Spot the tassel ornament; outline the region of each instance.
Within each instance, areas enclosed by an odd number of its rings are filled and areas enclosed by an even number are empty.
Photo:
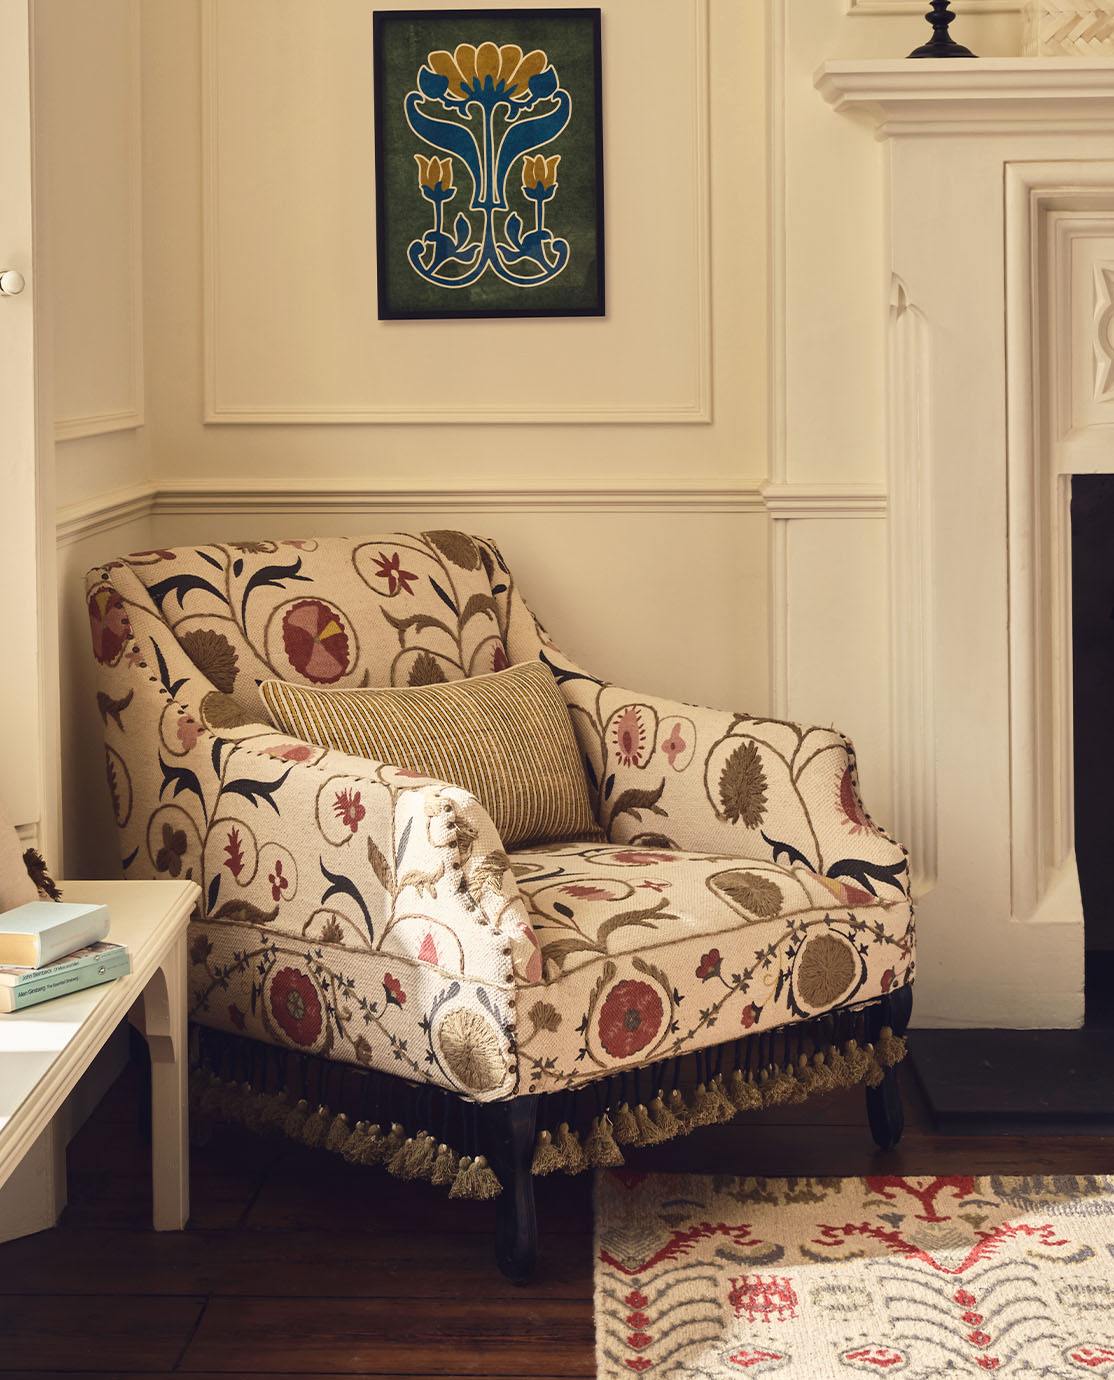
[[[319,1105],[316,1111],[311,1114],[304,1122],[301,1139],[308,1148],[318,1148],[324,1145],[327,1137],[331,1121],[329,1110],[323,1105]]]
[[[617,1146],[638,1145],[640,1132],[637,1120],[628,1103],[622,1102],[616,1113],[614,1123],[614,1138]]]
[[[450,1185],[454,1182],[458,1168],[458,1158],[450,1149],[448,1145],[443,1143],[438,1146],[430,1176],[430,1182],[437,1186],[445,1186]]]
[[[288,1138],[301,1141],[304,1127],[310,1116],[307,1100],[303,1098],[287,1113],[283,1123],[283,1130]]]
[[[532,1165],[532,1173],[540,1177],[564,1168],[564,1162],[563,1157],[553,1143],[552,1133],[548,1130],[542,1130],[538,1135]]]
[[[625,1162],[622,1151],[614,1136],[612,1122],[605,1113],[594,1119],[584,1145],[584,1153],[587,1164],[591,1167],[604,1168],[622,1166]]]
[[[649,1116],[656,1130],[659,1142],[663,1142],[682,1134],[684,1128],[670,1109],[665,1105],[661,1091],[652,1100],[649,1107]]]
[[[479,1200],[485,1200],[497,1197],[503,1187],[484,1156],[480,1155],[473,1160],[466,1156],[460,1160],[458,1170],[449,1192],[449,1197]]]
[[[568,1122],[561,1122],[555,1140],[555,1148],[561,1157],[563,1171],[574,1174],[581,1172],[588,1166],[578,1133],[570,1129]]]

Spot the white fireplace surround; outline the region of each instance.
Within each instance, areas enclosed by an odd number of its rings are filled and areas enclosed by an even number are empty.
[[[991,59],[922,62],[830,61],[816,73],[816,87],[835,110],[871,122],[887,146],[889,271],[891,275],[889,401],[890,592],[894,641],[894,776],[897,825],[910,845],[919,897],[919,1018],[929,1023],[1074,1025],[1083,1015],[1083,918],[1073,845],[1070,475],[1114,469],[1114,60]],[[955,954],[963,954],[963,982],[955,982]],[[938,982],[947,954],[952,977]]]

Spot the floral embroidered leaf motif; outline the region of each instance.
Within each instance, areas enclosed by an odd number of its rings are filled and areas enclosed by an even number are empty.
[[[481,565],[481,554],[476,544],[467,534],[449,530],[439,530],[424,532],[424,538],[447,559],[455,565],[465,570],[472,571],[478,570]]]
[[[152,644],[158,665],[160,682],[163,688],[172,699],[176,696],[181,686],[185,684],[187,678],[183,677],[175,681],[171,682],[166,661],[158,644],[152,638]]]
[[[217,690],[227,695],[232,693],[238,671],[238,657],[230,642],[221,634],[213,630],[201,628],[183,633],[179,638],[180,644],[193,663]]]
[[[400,646],[404,641],[404,635],[406,631],[412,628],[419,632],[429,629],[436,629],[452,637],[452,631],[444,621],[424,613],[415,614],[404,617],[396,617],[383,608],[381,611],[385,619],[399,634]]]
[[[511,866],[509,858],[505,852],[497,850],[480,858],[474,866],[470,880],[478,890],[497,890],[501,887],[503,875]]]
[[[246,624],[246,609],[249,597],[257,589],[265,587],[284,589],[286,581],[310,582],[310,577],[300,574],[303,560],[299,556],[291,565],[272,565],[263,567],[253,573],[245,585],[241,600],[241,620]]]
[[[200,782],[195,772],[184,766],[167,764],[160,752],[159,761],[164,777],[159,792],[160,800],[169,786],[174,786],[171,795],[174,799],[183,791],[197,796],[201,806],[203,818],[207,820],[207,812]]]
[[[662,896],[654,906],[647,908],[641,908],[619,913],[610,917],[599,926],[596,933],[598,943],[603,945],[616,930],[629,927],[637,927],[655,929],[654,919],[667,920],[677,918],[666,910],[667,898]]]
[[[831,877],[851,876],[873,895],[878,895],[871,879],[888,883],[900,893],[904,894],[904,890],[898,878],[907,871],[907,860],[903,859],[896,863],[888,865],[878,864],[856,859],[845,859],[831,865],[825,874]]]
[[[320,937],[321,942],[327,944],[340,944],[344,939],[343,929],[335,917],[329,917],[322,929]]]
[[[743,871],[730,871],[718,875],[713,879],[717,889],[734,900],[746,910],[760,918],[769,919],[780,915],[783,903],[782,891],[773,880],[758,873]]]
[[[226,783],[223,789],[224,793],[228,793],[241,795],[253,805],[258,805],[260,799],[268,803],[277,815],[281,813],[273,798],[285,781],[293,768],[289,766],[280,778],[272,782],[267,782],[245,778],[236,778]]]
[[[217,690],[213,690],[206,694],[201,702],[200,711],[206,726],[210,728],[237,728],[253,723],[252,718],[245,711],[234,697]]]
[[[370,913],[359,887],[349,878],[329,871],[321,858],[319,864],[322,874],[329,884],[322,896],[321,903],[323,907],[336,895],[346,895],[355,902],[364,919],[370,943],[374,943],[374,928]]]
[[[406,850],[412,827],[413,821],[409,819],[397,843],[395,851],[395,867],[397,872],[400,867]]]
[[[775,863],[779,862],[780,857],[784,854],[789,865],[800,863],[813,872],[817,870],[805,855],[793,846],[771,838],[763,831],[761,836],[771,850],[771,858]]]
[[[367,844],[368,859],[374,873],[381,886],[388,892],[393,891],[393,881],[389,865],[385,857],[372,838],[369,836]]]
[[[206,911],[211,914],[215,905],[220,888],[221,878],[219,871],[211,880],[207,894]]]
[[[812,1009],[829,1006],[846,993],[855,981],[860,964],[851,945],[832,933],[817,935],[806,944],[797,961],[796,984],[801,997]]]
[[[497,606],[494,599],[488,594],[478,593],[471,596],[465,604],[460,616],[460,622],[462,627],[473,617],[482,613],[489,615],[493,620],[497,620]]]
[[[551,965],[556,972],[563,971],[567,959],[577,953],[586,953],[601,954],[605,952],[603,945],[587,937],[576,937],[574,938],[564,938],[551,942],[543,942],[542,951],[543,962],[547,967]]]
[[[229,831],[226,843],[224,847],[225,859],[225,865],[234,878],[238,878],[245,864],[245,859],[241,845],[241,837],[237,827],[232,827]]]
[[[460,613],[459,609],[455,601],[451,596],[433,577],[429,577],[431,586],[439,597],[459,620]]]
[[[107,726],[108,720],[111,716],[118,730],[123,731],[122,714],[130,705],[134,697],[134,687],[122,698],[114,699],[101,690],[97,692],[97,704],[103,723]]]
[[[447,678],[438,662],[430,653],[423,651],[416,658],[411,668],[407,679],[410,686],[430,685],[445,682]]]
[[[446,1015],[439,1025],[436,1038],[442,1057],[457,1080],[472,1092],[490,1092],[503,1081],[506,1066],[501,1039],[494,1026],[477,1012],[459,1006]]]
[[[278,914],[278,907],[265,911],[246,899],[234,898],[226,901],[216,910],[212,912],[208,918],[212,920],[227,920],[235,924],[265,925],[274,921]]]
[[[180,573],[149,585],[148,592],[162,613],[164,601],[171,594],[175,594],[180,610],[184,608],[184,597],[193,590],[200,590],[210,594],[222,605],[228,604],[225,597],[217,587],[199,575],[188,573]]]
[[[766,813],[768,783],[757,746],[752,740],[734,749],[723,768],[720,776],[719,793],[725,816],[730,823],[742,823],[747,829],[758,829]]]
[[[542,1030],[552,1033],[558,1031],[562,1023],[562,1016],[552,1004],[539,1000],[530,1008],[528,1015],[536,1030]]]
[[[665,818],[668,812],[657,805],[663,793],[665,784],[664,778],[657,788],[651,789],[630,788],[622,791],[616,800],[611,813],[612,822],[623,814],[629,814],[638,821],[642,821],[642,810]]]

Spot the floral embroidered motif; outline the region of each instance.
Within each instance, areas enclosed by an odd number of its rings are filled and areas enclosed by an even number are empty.
[[[312,1046],[317,1040],[322,1028],[322,1009],[315,985],[307,975],[291,967],[285,967],[273,976],[269,996],[271,1011],[283,1030],[295,1044],[304,1047]]]
[[[657,992],[644,981],[624,980],[613,987],[604,1003],[599,1015],[599,1039],[607,1053],[618,1059],[630,1058],[648,1045],[660,1029],[663,1017],[662,1001]]]

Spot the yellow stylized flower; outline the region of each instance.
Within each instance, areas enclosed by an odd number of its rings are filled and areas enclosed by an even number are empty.
[[[420,154],[415,154],[414,158],[418,165],[420,185],[424,188],[439,188],[446,191],[453,189],[452,159],[448,157],[440,158],[433,156],[427,158]]]
[[[442,49],[428,54],[427,67],[448,81],[448,94],[458,100],[468,96],[477,96],[486,89],[489,78],[491,94],[524,97],[528,92],[529,80],[549,66],[549,59],[544,51],[534,50],[524,56],[522,48],[512,43],[501,46],[489,41],[476,46],[464,43],[458,45],[452,54]]]
[[[528,156],[523,159],[523,187],[528,191],[541,187],[547,190],[557,186],[557,169],[561,155],[554,155],[548,158],[540,154],[532,157]]]

